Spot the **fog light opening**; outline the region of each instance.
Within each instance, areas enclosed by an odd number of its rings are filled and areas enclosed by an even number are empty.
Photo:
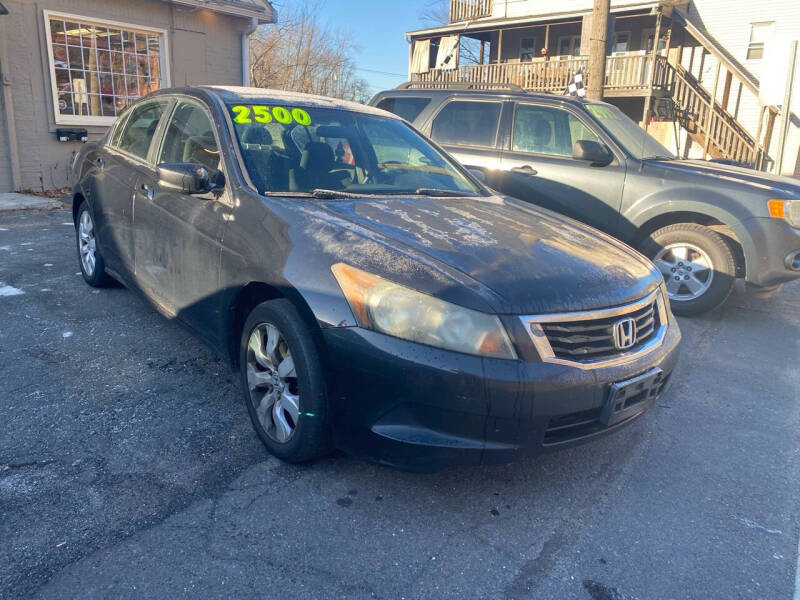
[[[800,272],[800,249],[789,254],[786,259],[785,263],[787,268],[791,270]]]

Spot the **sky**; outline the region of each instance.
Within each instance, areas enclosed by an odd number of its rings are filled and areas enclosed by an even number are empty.
[[[407,80],[409,53],[409,47],[403,35],[408,31],[430,26],[421,20],[420,15],[425,7],[431,5],[431,0],[402,0],[398,2],[391,0],[319,0],[320,15],[330,26],[349,33],[359,49],[353,56],[359,69],[358,75],[370,83],[373,93],[395,87]]]

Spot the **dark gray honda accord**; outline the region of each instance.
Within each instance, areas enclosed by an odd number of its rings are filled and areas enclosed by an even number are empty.
[[[101,142],[86,144],[73,162],[76,239],[84,279],[94,287],[116,280],[144,295],[161,312],[184,323],[226,357],[239,370],[246,404],[256,431],[272,454],[292,463],[320,457],[335,447],[398,468],[430,471],[454,464],[496,463],[585,441],[628,424],[656,401],[666,388],[678,358],[680,331],[670,311],[662,277],[648,260],[615,239],[564,217],[494,193],[401,119],[380,110],[324,98],[253,89],[204,87],[158,91],[130,107]]]

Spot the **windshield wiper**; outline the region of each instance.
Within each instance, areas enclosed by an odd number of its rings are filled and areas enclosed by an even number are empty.
[[[675,158],[671,156],[652,155],[654,156],[647,156],[642,159],[643,160],[663,160],[668,161],[675,160]]]
[[[429,188],[419,188],[413,193],[416,195],[430,196],[447,197],[458,197],[473,196],[476,194],[463,191],[441,189]]]
[[[316,199],[354,199],[375,196],[372,194],[356,193],[336,190],[322,189],[315,189],[311,192],[311,196]]]

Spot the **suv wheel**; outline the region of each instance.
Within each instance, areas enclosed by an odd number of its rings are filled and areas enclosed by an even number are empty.
[[[673,312],[678,315],[691,316],[712,310],[723,304],[732,291],[735,280],[735,263],[733,253],[724,238],[708,227],[691,223],[679,223],[662,228],[652,233],[640,249],[653,261],[664,277]]]
[[[328,405],[323,374],[316,344],[305,323],[291,303],[282,299],[261,303],[252,310],[243,328],[240,347],[240,364],[241,380],[248,410],[255,430],[269,451],[278,458],[293,463],[311,460],[329,454],[331,447],[328,423]]]
[[[93,287],[105,287],[113,285],[113,280],[105,271],[105,264],[98,248],[96,230],[92,213],[87,202],[83,202],[79,208],[76,226],[76,241],[82,275],[87,284]]]

